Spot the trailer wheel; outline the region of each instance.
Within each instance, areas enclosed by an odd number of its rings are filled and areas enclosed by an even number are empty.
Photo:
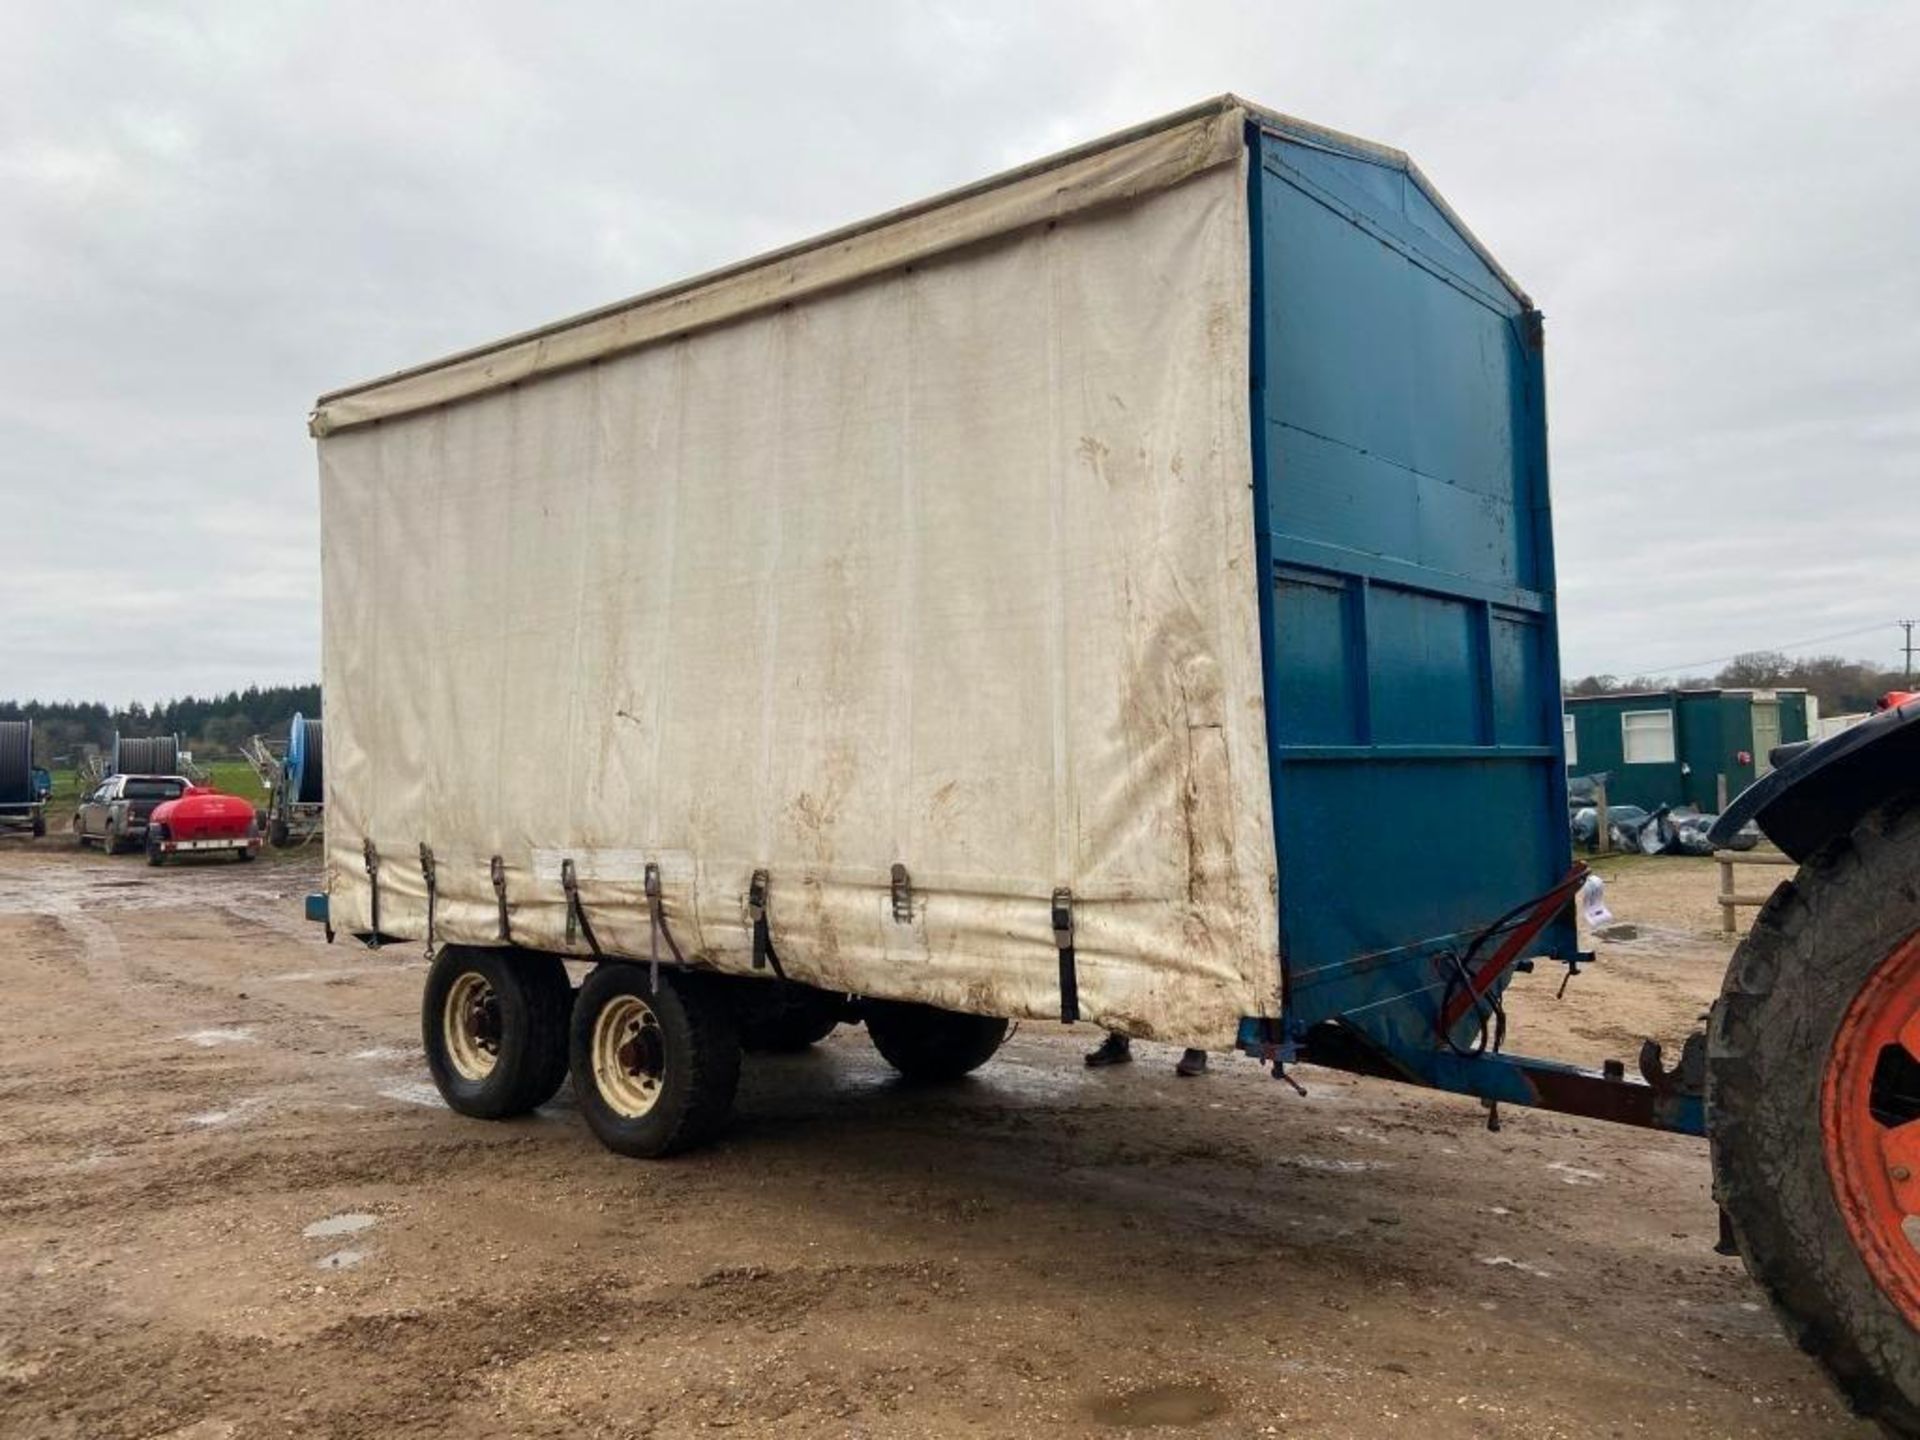
[[[1745,1264],[1773,1301],[1795,1341],[1822,1364],[1856,1409],[1897,1434],[1920,1435],[1920,1058],[1920,807],[1879,811],[1813,857],[1769,901],[1735,956],[1709,1026],[1708,1105],[1716,1195],[1730,1218]]]
[[[736,1018],[742,1050],[750,1054],[792,1054],[802,1052],[828,1037],[845,1015],[846,997],[798,984],[774,986],[756,982],[736,998]]]
[[[440,1094],[454,1111],[474,1118],[499,1119],[526,1113],[554,1096],[566,1074],[566,1025],[572,993],[563,964],[557,956],[518,950],[446,945],[435,958],[427,979],[422,1004],[422,1034],[428,1065]]]
[[[150,827],[146,836],[145,847],[147,862],[151,867],[158,867],[164,864],[165,853],[162,847],[163,836],[156,827]]]
[[[287,848],[290,843],[290,831],[286,818],[277,814],[272,816],[268,824],[268,841],[275,849]]]
[[[570,1028],[570,1066],[580,1107],[595,1135],[610,1149],[627,1156],[655,1158],[692,1148],[711,1138],[725,1122],[732,1106],[740,1070],[740,1046],[729,999],[709,977],[661,971],[656,990],[645,967],[609,962],[593,970],[575,999]]]
[[[32,819],[31,833],[34,838],[43,838],[47,833],[47,824],[43,810],[35,810]]]
[[[1007,1019],[954,1012],[920,1004],[891,1001],[868,1001],[863,1009],[868,1032],[879,1054],[903,1076],[913,1081],[938,1082],[955,1080],[978,1068],[993,1056],[1007,1035]]]
[[[744,1052],[760,1054],[799,1054],[828,1037],[839,1024],[839,1015],[791,1011],[770,1017],[754,1019],[743,1023],[741,1041]]]

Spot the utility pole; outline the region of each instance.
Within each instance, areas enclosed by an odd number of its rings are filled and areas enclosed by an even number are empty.
[[[1915,650],[1913,635],[1914,628],[1920,621],[1908,619],[1897,622],[1902,626],[1905,635],[1904,648],[1905,664],[1905,682],[1910,688],[1914,680],[1913,665]]]

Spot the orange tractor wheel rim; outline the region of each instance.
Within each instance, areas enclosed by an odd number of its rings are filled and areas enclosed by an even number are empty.
[[[1821,1102],[1826,1166],[1836,1200],[1858,1251],[1877,1283],[1916,1328],[1920,1328],[1920,1092],[1920,983],[1920,936],[1918,932],[1892,951],[1872,973],[1843,1018],[1831,1048]]]

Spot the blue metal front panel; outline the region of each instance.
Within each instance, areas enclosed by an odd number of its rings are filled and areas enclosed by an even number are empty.
[[[1432,1047],[1444,970],[1437,956],[1566,875],[1569,862],[1538,321],[1405,171],[1370,154],[1260,129],[1253,134],[1255,500],[1268,590],[1263,632],[1290,1030],[1341,1017],[1387,1045]],[[1566,920],[1552,925],[1535,950],[1570,957],[1576,937]]]

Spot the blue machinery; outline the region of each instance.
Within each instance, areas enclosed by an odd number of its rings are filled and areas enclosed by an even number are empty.
[[[1582,872],[1572,867],[1567,827],[1540,314],[1403,157],[1309,129],[1249,123],[1254,491],[1263,590],[1261,615],[1285,983],[1284,1019],[1242,1022],[1241,1047],[1279,1065],[1295,1057],[1482,1097],[1694,1133],[1705,1130],[1696,1042],[1670,1074],[1649,1041],[1637,1078],[1500,1053],[1502,989],[1537,956],[1579,964],[1572,903]]]
[[[268,794],[268,839],[277,848],[304,841],[319,832],[322,823],[324,786],[322,721],[295,714],[291,720],[286,742],[276,742],[256,734],[241,749]]]

